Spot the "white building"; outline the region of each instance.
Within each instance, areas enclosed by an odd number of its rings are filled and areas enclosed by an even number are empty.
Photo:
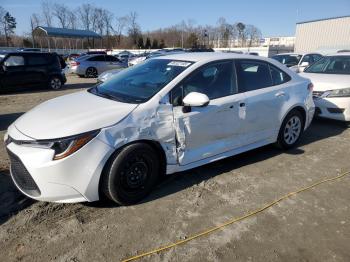
[[[274,46],[289,47],[293,47],[294,49],[295,41],[295,37],[289,36],[280,36],[278,37],[267,37],[262,39],[261,41],[261,45],[264,46]]]
[[[297,23],[296,28],[296,33],[295,52],[312,52],[316,51],[324,53],[328,53],[335,52],[342,49],[350,49],[350,16],[345,16],[341,17],[337,17],[317,20],[308,21]]]

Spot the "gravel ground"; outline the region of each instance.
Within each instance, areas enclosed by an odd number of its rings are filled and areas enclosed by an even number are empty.
[[[35,202],[21,195],[14,187],[8,175],[9,164],[3,146],[0,147],[0,252],[1,261],[117,261],[177,240],[185,239],[193,234],[219,224],[231,218],[240,216],[258,208],[285,194],[325,178],[334,176],[343,171],[350,170],[349,151],[350,143],[350,131],[343,125],[335,122],[316,120],[305,134],[299,148],[284,153],[272,146],[268,146],[182,173],[172,175],[161,181],[152,194],[142,203],[127,207],[119,207],[107,202],[68,204],[62,204]],[[162,253],[147,257],[142,261],[350,261],[350,176],[343,179],[323,184],[311,190],[299,194],[257,215],[213,233]],[[0,136],[3,136],[8,125],[20,115],[39,103],[48,99],[85,88],[96,80],[69,77],[67,86],[61,91],[40,90],[33,92],[29,91],[6,95],[0,95]]]

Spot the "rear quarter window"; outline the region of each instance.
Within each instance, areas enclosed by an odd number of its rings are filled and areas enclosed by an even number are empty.
[[[238,60],[236,63],[237,76],[238,80],[238,86],[239,92],[246,92],[268,87],[274,85],[272,79],[269,66],[266,62],[257,60]]]
[[[291,78],[288,74],[274,66],[270,64],[269,64],[272,80],[273,81],[273,85],[279,85],[287,82],[291,80]]]

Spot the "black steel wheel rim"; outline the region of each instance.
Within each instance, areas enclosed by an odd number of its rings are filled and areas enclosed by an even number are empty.
[[[121,185],[123,189],[127,192],[132,193],[138,192],[143,189],[144,189],[146,185],[149,180],[152,170],[152,166],[151,161],[147,155],[141,154],[135,154],[126,161],[121,168]]]

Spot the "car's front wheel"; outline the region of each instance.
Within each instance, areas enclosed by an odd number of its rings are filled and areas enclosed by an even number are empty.
[[[86,69],[85,76],[88,78],[96,78],[98,76],[98,72],[96,68],[92,67],[90,67]]]
[[[294,147],[298,142],[303,132],[304,128],[304,120],[302,114],[297,110],[293,110],[286,116],[281,126],[279,133],[277,142],[278,146],[284,149],[288,149]]]
[[[51,78],[50,76],[49,83],[49,88],[54,89],[52,90],[57,90],[61,88],[63,84],[61,78],[57,76],[52,76]]]
[[[160,161],[157,152],[152,147],[147,144],[141,143],[136,143],[127,146],[112,156],[104,171],[101,183],[101,188],[103,192],[108,198],[117,203],[123,205],[128,205],[136,203],[143,199],[146,195],[150,193],[158,178],[160,170]]]

